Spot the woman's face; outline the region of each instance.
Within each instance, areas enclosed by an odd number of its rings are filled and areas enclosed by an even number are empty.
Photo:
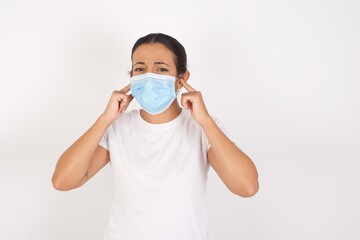
[[[176,77],[177,72],[173,53],[167,48],[163,44],[157,43],[152,43],[148,44],[143,44],[138,47],[134,52],[132,58],[132,76],[140,75],[151,72],[149,73],[168,75]]]

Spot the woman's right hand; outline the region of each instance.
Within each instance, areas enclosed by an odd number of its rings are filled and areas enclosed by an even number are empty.
[[[128,106],[133,99],[134,98],[132,94],[127,94],[130,90],[130,82],[129,84],[119,91],[115,90],[113,92],[110,99],[104,112],[102,115],[108,120],[110,124],[122,116],[122,115],[126,110]]]

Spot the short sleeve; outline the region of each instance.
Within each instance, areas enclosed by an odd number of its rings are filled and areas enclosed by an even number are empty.
[[[109,129],[107,129],[104,134],[100,140],[99,145],[108,150],[109,150],[108,135]]]
[[[229,133],[227,129],[221,121],[216,117],[212,115],[211,116],[212,118],[217,125],[224,134],[231,140],[232,138]],[[210,149],[211,145],[208,140],[206,136],[207,148],[207,152]]]

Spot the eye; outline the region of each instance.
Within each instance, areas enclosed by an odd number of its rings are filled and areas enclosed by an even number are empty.
[[[158,71],[163,72],[168,72],[168,69],[164,68],[159,68]]]
[[[145,69],[138,67],[140,68],[136,68],[135,67],[134,72],[140,72],[144,70]]]

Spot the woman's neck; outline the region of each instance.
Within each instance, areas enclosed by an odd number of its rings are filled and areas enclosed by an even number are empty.
[[[168,122],[176,118],[180,114],[182,110],[178,103],[177,99],[175,99],[168,109],[167,109],[163,112],[159,114],[155,115],[150,114],[141,109],[140,112],[141,117],[146,121],[153,124],[159,124]]]

